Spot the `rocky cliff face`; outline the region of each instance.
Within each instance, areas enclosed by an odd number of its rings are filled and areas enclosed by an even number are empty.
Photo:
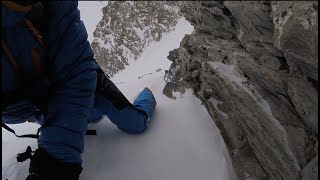
[[[165,77],[168,82],[163,92],[169,97],[173,98],[172,91],[184,92],[184,88],[192,88],[198,97],[203,101],[215,122],[219,128],[228,148],[234,167],[239,179],[317,179],[318,175],[318,2],[314,1],[304,2],[296,2],[244,1],[240,2],[230,1],[219,2],[213,1],[205,1],[201,2],[182,2],[181,10],[188,21],[195,27],[195,31],[190,35],[186,35],[182,41],[180,48],[171,51],[168,57],[173,62]]]
[[[145,1],[109,1],[107,5],[103,9],[103,16],[96,29],[93,34],[94,39],[91,45],[94,51],[96,60],[107,74],[112,77],[116,73],[125,68],[125,65],[129,65],[129,59],[135,60],[142,54],[143,48],[153,41],[159,41],[164,34],[172,31],[177,23],[178,18],[180,17],[178,5],[178,2]]]

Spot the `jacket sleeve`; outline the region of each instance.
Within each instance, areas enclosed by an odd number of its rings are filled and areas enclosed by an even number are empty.
[[[96,85],[96,64],[93,58],[93,53],[87,38],[87,33],[84,25],[80,18],[80,11],[77,9],[78,1],[47,1],[45,5],[45,9],[47,21],[47,26],[46,45],[49,63],[48,70],[49,78],[53,88],[52,94],[48,103],[48,115],[44,127],[41,132],[38,142],[39,147],[43,148],[53,157],[65,162],[82,163],[81,156],[84,146],[83,137],[87,129],[89,111],[93,106],[94,102],[94,93]]]

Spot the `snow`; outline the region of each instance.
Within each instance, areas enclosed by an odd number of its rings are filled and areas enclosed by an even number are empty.
[[[218,108],[218,104],[222,104],[223,102],[218,100],[213,97],[210,97],[208,101],[211,103],[212,103],[212,104],[219,113],[226,119],[229,117],[228,114],[225,113]]]
[[[190,34],[194,28],[183,18],[181,17],[174,31],[166,35],[158,42],[151,43],[137,61],[131,61],[125,70],[115,75],[112,80],[132,103],[143,87],[149,87],[153,92],[157,101],[157,106],[149,128],[144,133],[137,135],[132,135],[122,132],[105,117],[98,124],[90,124],[88,128],[97,130],[97,136],[86,136],[84,153],[82,154],[83,162],[83,170],[79,180],[99,180],[103,179],[120,180],[213,180],[232,180],[236,178],[225,144],[219,131],[206,109],[195,96],[190,88],[183,94],[175,93],[176,100],[170,99],[163,95],[162,91],[165,85],[164,76],[164,70],[169,68],[171,62],[166,58],[170,50],[177,48],[184,34]],[[17,180],[25,179],[28,173],[29,160],[23,163],[17,163],[15,158],[17,154],[24,151],[29,144],[33,150],[37,147],[36,140],[30,139],[17,138],[12,134],[2,129],[2,179]],[[19,134],[34,133],[39,126],[34,124],[26,123],[17,125],[10,125]],[[90,23],[88,32],[92,31],[92,27],[96,24]]]
[[[169,69],[171,62],[167,58],[168,52],[176,48],[178,48],[181,40],[185,34],[190,34],[194,28],[184,18],[180,18],[175,28],[175,30],[163,36],[161,42],[153,42],[148,45],[144,50],[143,54],[136,61],[132,59],[129,60],[129,65],[125,67],[125,71],[121,71],[120,73],[114,75],[112,79],[115,82],[126,80],[126,81],[130,81],[144,74],[148,74],[155,71],[160,68],[164,70],[165,69]]]
[[[139,37],[140,39],[144,39],[144,33],[143,29],[141,29],[137,27],[133,27],[133,29]]]
[[[78,8],[80,11],[81,20],[84,22],[88,35],[88,39],[91,44],[93,41],[93,33],[97,25],[102,18],[103,13],[102,12],[102,8],[107,5],[108,1],[79,1],[78,4]]]

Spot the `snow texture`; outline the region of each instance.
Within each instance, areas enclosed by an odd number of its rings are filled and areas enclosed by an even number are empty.
[[[157,106],[150,126],[144,133],[137,135],[132,135],[122,132],[105,117],[98,124],[89,124],[89,129],[96,129],[98,136],[85,136],[85,147],[83,155],[83,171],[79,180],[99,180],[103,179],[118,180],[214,180],[231,180],[236,178],[225,144],[218,129],[211,118],[206,109],[189,89],[183,94],[175,94],[176,100],[169,99],[161,93],[165,85],[164,76],[164,69],[168,69],[171,63],[166,57],[169,51],[178,47],[184,34],[191,33],[193,28],[183,17],[178,23],[174,31],[168,34],[159,42],[151,43],[137,61],[133,61],[125,70],[115,75],[112,79],[132,103],[143,87],[149,87],[154,93],[157,102]],[[16,158],[17,153],[22,153],[29,144],[33,150],[37,148],[36,140],[30,139],[17,138],[12,134],[2,129],[2,179],[15,180],[25,179],[28,173],[29,160],[23,163],[17,163]],[[17,125],[10,125],[18,134],[35,133],[39,125],[26,123]],[[88,32],[92,35],[94,23],[87,24]],[[82,14],[82,18],[89,19],[91,14]]]
[[[218,104],[222,104],[223,102],[218,100],[213,97],[210,97],[209,100],[210,104],[211,102],[212,104],[219,113],[226,119],[229,117],[228,114],[225,113],[218,108]]]
[[[88,40],[90,43],[93,42],[93,33],[96,28],[97,25],[102,18],[103,13],[102,12],[102,8],[107,5],[108,1],[79,1],[78,4],[78,8],[80,11],[80,17],[83,22],[84,22],[88,35]]]

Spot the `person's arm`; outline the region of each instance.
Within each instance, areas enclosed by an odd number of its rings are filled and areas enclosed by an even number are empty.
[[[51,168],[49,162],[42,162],[41,158],[35,158],[41,154],[45,154],[52,159],[57,160],[63,163],[71,163],[81,167],[81,153],[83,152],[84,144],[83,137],[87,129],[87,120],[90,108],[93,108],[94,100],[94,93],[96,86],[96,65],[93,59],[93,53],[87,38],[87,34],[83,23],[80,19],[80,11],[77,9],[78,1],[46,1],[45,8],[45,12],[47,20],[47,29],[46,42],[49,65],[49,78],[53,88],[53,92],[48,103],[48,115],[43,129],[38,140],[39,150],[37,156],[31,160],[30,168],[30,175],[33,168],[39,173],[50,172],[51,174],[46,176],[55,175],[62,172],[46,171],[46,169]],[[39,167],[31,167],[33,165],[39,165]]]

